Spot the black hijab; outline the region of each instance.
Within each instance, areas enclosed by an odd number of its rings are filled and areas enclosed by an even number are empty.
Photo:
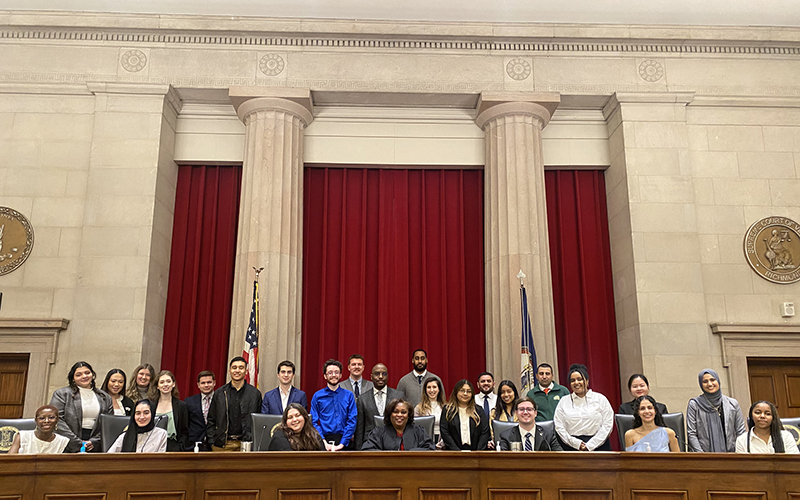
[[[154,407],[148,399],[143,399],[136,402],[130,418],[130,422],[127,428],[123,442],[121,452],[136,452],[137,442],[138,435],[144,433],[152,431],[155,425],[155,418],[154,420],[155,411]],[[151,418],[149,423],[144,426],[139,426],[135,419],[136,407],[145,404],[151,409]]]

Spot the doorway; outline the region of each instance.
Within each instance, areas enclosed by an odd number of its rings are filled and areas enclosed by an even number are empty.
[[[16,354],[0,354],[0,418],[22,418],[23,414],[30,354]]]
[[[774,403],[781,418],[800,417],[800,358],[753,358],[747,357],[751,401],[767,400]],[[743,408],[744,413],[749,409]]]

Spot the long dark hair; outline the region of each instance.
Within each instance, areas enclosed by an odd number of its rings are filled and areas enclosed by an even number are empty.
[[[127,378],[125,373],[123,370],[116,368],[110,370],[107,374],[101,387],[102,391],[110,395],[110,393],[108,390],[108,384],[111,376],[116,374],[120,374],[123,378],[123,385],[120,392],[120,396],[125,396],[127,383]]]
[[[290,403],[285,409],[280,426],[291,446],[294,451],[316,451],[320,450],[322,439],[312,423],[308,412],[303,406],[297,403]],[[295,433],[287,426],[288,412],[293,409],[300,413],[304,420],[304,425],[300,433]]]
[[[71,368],[68,374],[68,379],[70,388],[72,388],[73,392],[78,392],[78,387],[74,380],[74,375],[78,368],[86,367],[90,370],[92,374],[92,378],[91,385],[92,390],[96,390],[96,373],[88,362],[82,361],[77,361]]]
[[[455,385],[443,412],[448,421],[452,420],[458,412],[459,407],[458,394],[464,385],[468,386],[472,392],[472,396],[467,404],[466,413],[475,421],[476,425],[480,423],[480,418],[474,398],[475,392],[474,387],[470,381],[466,379],[460,379]],[[490,418],[487,414],[486,419]]]
[[[512,418],[516,413],[517,405],[517,401],[519,398],[519,393],[514,383],[509,380],[503,380],[498,384],[497,395],[498,395],[495,410],[495,419],[499,419],[501,414],[507,411],[506,404],[502,400],[501,395],[503,387],[507,386],[511,388],[514,394],[510,414]]]
[[[780,420],[776,407],[769,401],[762,400],[754,403],[751,406],[748,413],[748,426],[751,431],[755,426],[753,416],[753,412],[757,404],[767,404],[772,414],[772,420],[770,428],[770,432],[773,448],[776,453],[785,453],[785,449],[781,433],[784,428]],[[748,443],[748,450],[749,448],[749,441]]]
[[[422,388],[423,388],[420,403],[416,406],[419,408],[421,416],[430,415],[432,410],[432,403],[427,393],[427,388],[429,383],[436,383],[439,392],[436,399],[442,409],[446,404],[444,389],[441,380],[434,376],[429,376],[423,381]]]
[[[654,408],[655,414],[654,422],[656,426],[662,427],[666,427],[663,417],[657,406],[655,399],[649,395],[645,395],[637,398],[633,402],[634,420],[633,428],[641,427],[643,424],[639,411],[641,404],[646,400],[650,402]]]

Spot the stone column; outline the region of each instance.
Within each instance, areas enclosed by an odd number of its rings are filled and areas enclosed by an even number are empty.
[[[277,385],[276,366],[283,359],[293,360],[299,370],[301,335],[302,262],[303,144],[304,129],[313,119],[310,91],[306,89],[272,89],[247,87],[230,89],[231,100],[246,128],[244,158],[237,243],[230,343],[230,355],[241,355],[252,304],[253,267],[264,267],[260,280],[260,385],[262,389]]]
[[[525,283],[536,351],[539,360],[548,362],[557,370],[554,316],[542,149],[542,132],[560,101],[560,95],[553,93],[483,93],[478,105],[476,123],[485,131],[485,257],[487,367],[499,377],[517,379],[520,373],[521,321],[518,272],[521,268],[527,276]]]

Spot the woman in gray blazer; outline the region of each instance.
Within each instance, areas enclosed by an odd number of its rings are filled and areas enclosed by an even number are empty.
[[[100,414],[113,414],[112,403],[109,396],[96,388],[96,374],[90,365],[84,361],[79,361],[73,365],[67,377],[69,385],[55,391],[49,403],[58,409],[59,419],[56,432],[70,439],[65,452],[79,452],[82,448],[87,452],[100,451],[100,431],[99,418]]]
[[[738,402],[734,399],[721,394],[718,374],[713,370],[705,368],[698,376],[699,383],[703,393],[699,396],[690,400],[687,409],[687,432],[689,452],[735,452],[736,437],[746,432],[744,417]]]

